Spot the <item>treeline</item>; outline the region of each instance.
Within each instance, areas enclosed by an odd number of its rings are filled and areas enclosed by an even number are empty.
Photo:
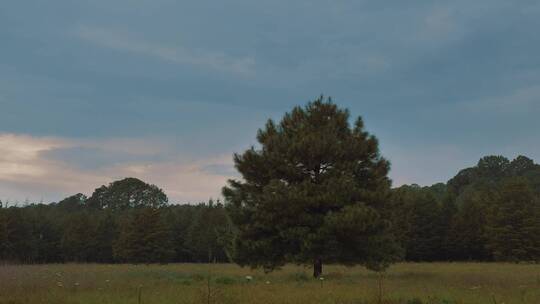
[[[404,250],[404,259],[410,261],[460,261],[464,260],[481,261],[540,261],[540,166],[522,155],[511,161],[501,156],[489,156],[481,159],[475,167],[462,170],[446,184],[438,184],[428,187],[421,187],[417,185],[407,185],[392,190],[392,204],[391,211],[394,231]]]
[[[4,203],[0,209],[0,261],[28,263],[81,262],[112,263],[195,262],[230,262],[234,254],[235,229],[229,218],[226,207],[218,201],[195,205],[171,205],[161,189],[134,178],[127,178],[96,189],[90,197],[80,194],[69,197],[57,203],[14,206]],[[522,155],[511,161],[501,156],[489,156],[481,159],[477,166],[462,170],[448,182],[426,187],[408,185],[392,189],[388,197],[386,216],[391,219],[393,231],[402,248],[404,261],[540,261],[540,166]]]
[[[57,203],[47,204],[31,204],[21,207],[13,206],[0,208],[0,261],[24,263],[54,263],[58,262],[111,263],[124,262],[133,263],[200,262],[229,262],[233,253],[231,247],[234,230],[230,222],[223,204],[211,202],[194,205],[169,205],[167,197],[162,190],[153,185],[149,185],[135,178],[127,178],[99,188],[88,198],[82,194],[71,196]]]

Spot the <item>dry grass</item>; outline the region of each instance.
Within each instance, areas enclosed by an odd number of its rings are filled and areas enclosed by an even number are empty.
[[[172,303],[299,303],[377,303],[378,286],[377,275],[360,267],[348,268],[337,266],[325,266],[325,279],[323,283],[310,277],[310,270],[299,266],[287,266],[283,270],[268,274],[232,265],[177,264],[169,265],[91,265],[69,264],[68,265],[0,266],[0,304],[39,303],[82,303],[112,303]],[[469,263],[405,263],[391,267],[384,279],[384,303],[429,303],[444,304],[457,303],[485,304],[540,303],[540,265]],[[253,281],[247,281],[246,276],[253,276]],[[210,273],[211,281],[206,280]]]

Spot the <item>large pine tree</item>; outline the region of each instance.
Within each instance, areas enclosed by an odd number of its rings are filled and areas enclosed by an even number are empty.
[[[389,162],[380,156],[377,139],[364,130],[364,123],[360,117],[351,125],[348,110],[341,109],[329,100],[325,101],[322,97],[303,107],[296,107],[277,124],[271,120],[258,133],[257,139],[260,145],[234,156],[235,165],[244,180],[231,180],[223,190],[233,220],[239,230],[236,261],[240,264],[271,270],[288,262],[314,264],[314,277],[322,274],[322,261],[348,264],[362,264],[379,271],[394,260],[398,251],[389,229],[389,223],[380,215],[389,194],[390,181],[387,177]]]

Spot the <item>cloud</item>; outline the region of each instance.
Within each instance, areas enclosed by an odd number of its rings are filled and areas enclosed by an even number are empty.
[[[15,134],[0,134],[0,199],[37,201],[43,199],[47,201],[58,200],[68,195],[80,192],[90,195],[94,189],[100,186],[125,177],[136,177],[159,186],[168,194],[171,202],[180,203],[206,201],[210,196],[219,197],[221,188],[232,175],[232,160],[230,156],[217,156],[201,158],[175,156],[168,144],[150,140],[132,139],[90,139],[86,140],[65,138],[43,137]],[[211,170],[207,168],[220,168],[221,170]],[[97,157],[90,157],[93,152]]]
[[[403,1],[390,4],[383,1],[278,1],[264,3],[242,0],[220,6],[206,1],[138,0],[134,1],[56,1],[32,11],[21,1],[13,1],[0,12],[4,26],[0,30],[4,42],[0,50],[0,119],[2,132],[60,136],[60,146],[42,148],[35,159],[3,162],[0,197],[25,197],[31,187],[36,195],[57,198],[56,192],[90,191],[96,186],[123,175],[134,174],[154,180],[181,200],[204,197],[198,193],[209,188],[207,196],[217,194],[222,177],[230,173],[227,165],[212,165],[207,156],[240,149],[250,145],[258,128],[270,117],[278,119],[286,111],[320,94],[331,95],[338,104],[365,118],[367,125],[381,140],[381,144],[407,147],[388,155],[400,180],[423,183],[443,180],[485,153],[507,149],[512,153],[537,153],[533,148],[539,128],[540,40],[534,29],[540,26],[540,5],[533,1],[458,1],[446,2]],[[465,152],[465,156],[443,156],[456,162],[447,165],[445,158],[435,159],[434,151],[422,146],[455,145]],[[118,137],[150,138],[156,134],[174,137],[178,147],[168,148],[162,142],[126,139],[120,144]],[[59,144],[42,137],[32,137],[36,144]],[[178,152],[199,155],[188,160],[175,156]],[[196,183],[189,178],[198,174],[209,177]],[[114,138],[76,141],[89,136]],[[55,18],[61,10],[66,18]],[[166,174],[156,170],[163,165]]]
[[[0,136],[0,179],[7,180],[15,179],[19,178],[40,176],[45,174],[45,168],[47,164],[37,162],[40,153],[54,149],[57,149],[65,146],[64,142],[60,140],[52,138],[39,138],[35,139],[30,136],[19,136],[11,134],[5,134]]]
[[[76,35],[82,39],[91,42],[100,46],[132,53],[155,57],[176,64],[186,64],[224,72],[242,75],[249,75],[253,73],[255,62],[254,57],[246,57],[236,58],[221,52],[212,52],[190,49],[179,46],[166,46],[134,38],[128,33],[108,29],[93,27],[87,27],[83,26],[76,31]]]

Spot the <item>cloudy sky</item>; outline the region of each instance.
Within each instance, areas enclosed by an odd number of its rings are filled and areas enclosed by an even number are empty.
[[[163,187],[173,202],[195,202],[218,196],[227,178],[235,175],[230,156],[254,144],[256,131],[269,118],[278,118],[296,104],[303,104],[321,94],[332,96],[335,102],[365,119],[368,130],[379,137],[383,155],[391,160],[394,185],[406,183],[430,184],[451,178],[458,169],[475,164],[485,154],[503,154],[511,159],[520,153],[540,160],[540,2],[519,0],[393,1],[332,0],[266,1],[236,0],[225,1],[119,0],[3,1],[0,5],[0,199],[54,201],[79,191],[90,195],[93,189],[121,177],[134,176]]]

